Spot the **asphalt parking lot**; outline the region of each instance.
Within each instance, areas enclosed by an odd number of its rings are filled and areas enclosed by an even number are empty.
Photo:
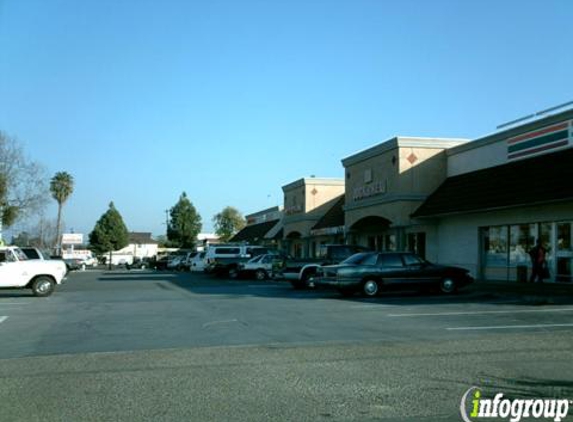
[[[465,390],[474,385],[503,389],[514,394],[567,394],[573,399],[572,341],[573,327],[573,305],[533,303],[511,295],[493,295],[482,292],[465,292],[452,296],[393,293],[374,299],[342,298],[334,291],[295,291],[284,281],[227,280],[200,274],[141,271],[90,271],[74,273],[50,298],[36,299],[28,291],[0,290],[0,401],[10,403],[0,415],[0,420],[430,420],[459,420],[459,400]],[[37,394],[49,390],[45,406],[25,404],[31,390]]]

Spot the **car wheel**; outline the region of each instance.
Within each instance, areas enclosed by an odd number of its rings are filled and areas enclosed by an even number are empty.
[[[54,280],[48,277],[43,276],[36,278],[32,284],[32,291],[35,296],[40,297],[46,297],[52,294],[54,290],[55,284]]]
[[[457,286],[454,280],[448,277],[445,278],[440,281],[440,290],[441,292],[446,294],[450,294],[454,293],[457,289]]]
[[[377,281],[373,280],[366,280],[362,285],[362,292],[364,296],[369,297],[373,297],[377,295],[379,291],[379,286]]]
[[[228,270],[228,277],[232,279],[237,279],[239,274],[239,273],[236,267],[233,267]]]
[[[255,279],[261,281],[267,279],[268,276],[266,271],[263,269],[257,269],[255,273]]]

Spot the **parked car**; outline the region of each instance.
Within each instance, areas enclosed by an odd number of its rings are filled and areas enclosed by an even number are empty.
[[[126,264],[126,269],[130,270],[133,269],[144,269],[149,267],[150,265],[148,259],[144,258],[143,259],[139,258],[134,258],[133,262],[130,264]]]
[[[78,258],[64,258],[63,260],[65,263],[68,270],[69,271],[74,271],[82,269],[83,264],[84,265],[82,260]]]
[[[32,247],[20,247],[20,250],[25,254],[28,259],[38,259],[42,260],[46,259],[43,254],[38,248]]]
[[[244,263],[240,263],[238,266],[239,276],[254,276],[258,280],[263,280],[274,276],[274,270],[276,267],[276,261],[278,256],[274,254],[263,254],[255,257]]]
[[[153,264],[154,269],[159,270],[166,270],[167,268],[168,261],[169,257],[167,256],[163,256],[159,258],[155,260],[155,261]]]
[[[326,244],[321,246],[317,258],[294,258],[290,257],[285,261],[280,275],[290,282],[295,289],[303,289],[309,287],[309,280],[316,275],[318,268],[323,265],[337,264],[349,257],[359,252],[365,252],[369,250],[360,246],[340,244]]]
[[[205,260],[206,252],[198,252],[189,258],[187,262],[187,266],[189,271],[194,272],[203,272],[205,269]]]
[[[168,259],[167,266],[166,268],[170,270],[174,270],[179,271],[183,270],[185,267],[185,260],[187,256],[188,255],[171,255]]]
[[[35,296],[43,297],[48,296],[54,291],[56,285],[61,284],[66,274],[66,267],[64,263],[56,260],[28,259],[22,250],[16,247],[0,247],[0,288],[30,288]]]
[[[231,278],[237,278],[238,274],[239,263],[244,263],[255,256],[265,254],[269,252],[269,248],[260,246],[242,245],[217,245],[209,247],[206,253],[206,261],[205,272],[221,275],[227,275]]]
[[[83,259],[83,264],[87,266],[90,266],[95,267],[98,265],[98,261],[96,257],[91,256],[89,257],[85,257],[87,258]]]
[[[311,281],[317,287],[336,288],[342,295],[349,296],[359,292],[368,297],[376,296],[383,290],[400,289],[420,289],[437,288],[442,292],[448,294],[454,293],[457,289],[473,282],[473,278],[469,274],[469,270],[458,267],[435,265],[412,253],[406,252],[379,253],[374,252],[368,253],[358,253],[345,260],[338,265],[322,266],[317,273],[317,277]]]

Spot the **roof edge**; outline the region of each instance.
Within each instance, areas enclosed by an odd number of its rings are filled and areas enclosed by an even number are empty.
[[[343,166],[347,167],[376,156],[385,152],[402,147],[409,148],[448,149],[470,142],[472,140],[465,138],[451,138],[429,137],[396,136],[385,141],[346,157],[341,160]]]

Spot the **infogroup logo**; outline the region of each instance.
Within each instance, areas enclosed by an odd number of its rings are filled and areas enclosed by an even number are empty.
[[[460,411],[462,418],[465,422],[473,422],[488,419],[506,419],[512,422],[520,422],[523,418],[543,420],[558,422],[562,421],[568,415],[570,406],[573,402],[567,399],[514,399],[504,398],[504,393],[497,393],[491,398],[484,398],[482,392],[478,387],[472,387],[463,395],[460,406]]]

